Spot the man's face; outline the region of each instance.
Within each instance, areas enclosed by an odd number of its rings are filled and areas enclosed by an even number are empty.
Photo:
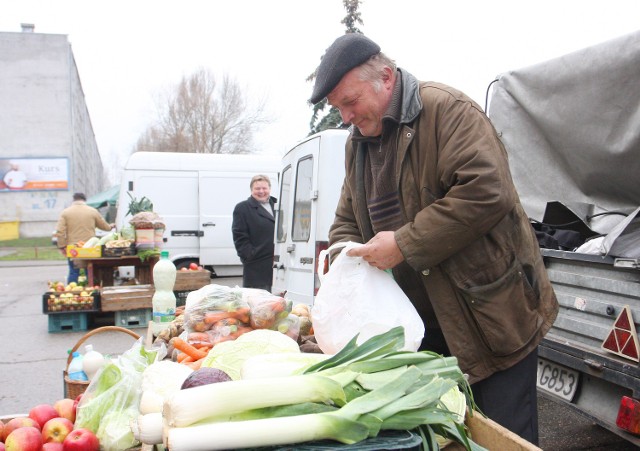
[[[260,202],[268,202],[270,195],[270,189],[269,184],[265,181],[255,181],[251,189],[251,196]]]
[[[393,86],[393,81],[388,77],[380,81],[380,90],[375,90],[372,82],[360,80],[359,75],[359,68],[355,68],[347,73],[327,97],[329,104],[338,109],[345,124],[352,124],[357,127],[363,136],[379,136],[382,131],[382,118],[391,98]]]

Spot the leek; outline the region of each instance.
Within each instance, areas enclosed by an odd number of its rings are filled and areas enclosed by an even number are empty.
[[[166,445],[172,451],[198,451],[221,450],[281,445],[326,439],[334,440],[344,444],[352,444],[367,439],[370,429],[365,425],[359,422],[349,420],[331,413],[314,414],[233,422],[221,422],[185,427],[172,428],[168,430]]]
[[[134,438],[144,444],[162,444],[163,421],[161,413],[154,412],[149,414],[140,415],[136,418],[132,419],[130,423]]]
[[[342,386],[337,382],[329,378],[317,375],[307,375],[231,381],[222,382],[194,387],[176,392],[165,401],[163,408],[163,415],[165,423],[170,427],[179,427],[188,426],[208,418],[222,417],[249,410],[266,407],[279,406],[307,402],[330,402],[340,404],[344,404],[346,400]]]

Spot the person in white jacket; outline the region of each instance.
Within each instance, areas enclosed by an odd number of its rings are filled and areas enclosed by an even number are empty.
[[[23,189],[25,186],[27,181],[27,177],[25,173],[19,169],[19,165],[15,163],[10,164],[11,169],[4,175],[3,180],[7,188],[11,190],[16,189]]]

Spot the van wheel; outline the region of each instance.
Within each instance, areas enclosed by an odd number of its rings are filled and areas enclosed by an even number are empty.
[[[191,263],[195,263],[197,265],[199,264],[198,260],[194,259],[184,259],[186,260],[182,260],[175,262],[175,265],[177,270],[181,270],[183,268],[189,269],[189,267]]]

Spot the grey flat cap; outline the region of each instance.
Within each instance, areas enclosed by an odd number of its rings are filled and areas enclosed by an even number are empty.
[[[360,33],[348,33],[335,40],[331,46],[327,49],[318,69],[314,87],[310,102],[316,104],[326,97],[335,87],[346,73],[367,61],[370,57],[379,53],[381,49],[376,43]]]

